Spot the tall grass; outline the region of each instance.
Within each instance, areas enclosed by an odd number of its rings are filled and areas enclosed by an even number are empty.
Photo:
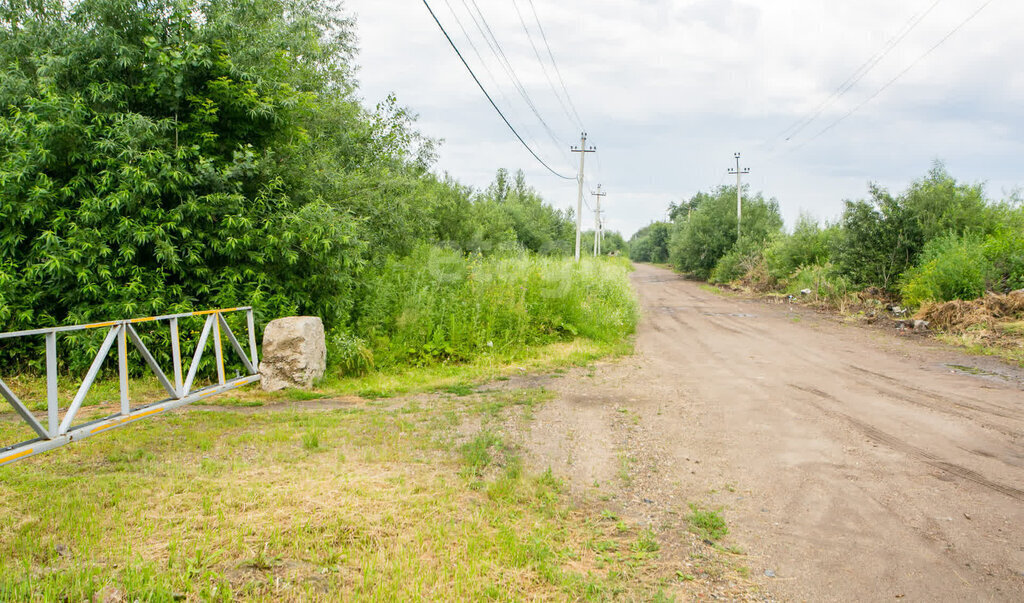
[[[390,260],[366,279],[369,293],[350,334],[346,334],[347,350],[351,350],[352,334],[366,344],[358,353],[371,352],[374,366],[384,368],[407,364],[421,365],[467,361],[486,354],[507,356],[526,346],[541,345],[582,336],[597,341],[615,341],[634,331],[638,314],[637,301],[627,278],[628,266],[621,261],[588,259],[578,264],[570,259],[518,254],[502,256],[466,256],[454,251],[424,246],[405,258]],[[341,364],[352,364],[346,356],[341,358]]]

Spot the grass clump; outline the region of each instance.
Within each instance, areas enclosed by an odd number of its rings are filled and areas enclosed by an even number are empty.
[[[313,452],[321,449],[321,443],[320,439],[322,434],[320,430],[312,429],[305,432],[302,437],[302,445],[305,450]]]
[[[721,514],[721,510],[703,509],[694,503],[690,503],[689,506],[691,512],[686,518],[690,528],[694,533],[703,538],[708,540],[715,541],[722,539],[728,534],[728,529],[725,521]]]
[[[639,553],[655,553],[661,548],[652,529],[646,528],[639,533],[633,545],[634,552]]]
[[[502,442],[498,436],[490,432],[482,432],[475,437],[470,441],[460,447],[460,452],[463,462],[471,474],[478,475],[482,474],[493,461],[492,449],[500,446]]]

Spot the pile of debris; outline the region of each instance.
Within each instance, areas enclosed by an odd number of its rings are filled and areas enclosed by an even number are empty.
[[[941,303],[931,303],[923,305],[917,314],[917,318],[928,322],[934,327],[953,332],[962,332],[979,325],[991,328],[996,322],[1006,320],[1018,320],[1024,317],[1024,288],[1005,294],[988,293],[985,297],[974,300],[957,300]]]

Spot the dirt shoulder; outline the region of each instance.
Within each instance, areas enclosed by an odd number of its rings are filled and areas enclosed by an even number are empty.
[[[663,269],[640,265],[632,276],[644,309],[635,356],[543,380],[557,397],[536,411],[536,420],[517,434],[535,466],[550,467],[579,491],[597,495],[625,517],[646,522],[660,535],[683,575],[701,545],[684,536],[689,503],[722,511],[731,532],[716,548],[741,557],[752,582],[771,598],[819,600],[1022,600],[1024,589],[1024,374],[1014,367],[962,354],[942,345],[836,322],[804,308],[716,295]]]

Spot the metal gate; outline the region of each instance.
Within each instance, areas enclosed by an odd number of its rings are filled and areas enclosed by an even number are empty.
[[[0,449],[0,466],[65,445],[69,443],[233,389],[259,380],[257,350],[252,307],[240,307],[79,325],[0,333],[0,340],[23,337],[45,337],[47,400],[46,428],[0,378],[0,394],[11,404],[22,420],[38,434],[37,438]],[[83,330],[108,328],[106,336],[74,397],[61,417],[58,398],[57,339],[59,334]],[[115,342],[117,347],[120,401],[120,411],[107,417],[75,425],[75,418]],[[165,400],[133,407],[128,389],[128,339],[133,344],[149,368],[169,395]],[[134,324],[155,321],[169,323],[172,369],[170,379],[141,340]],[[184,379],[179,332],[179,320],[205,316],[203,327]],[[212,331],[218,383],[193,391],[193,383]],[[248,356],[222,315],[233,312],[245,312],[248,332]],[[248,374],[230,379],[225,379],[223,339],[227,340]]]

